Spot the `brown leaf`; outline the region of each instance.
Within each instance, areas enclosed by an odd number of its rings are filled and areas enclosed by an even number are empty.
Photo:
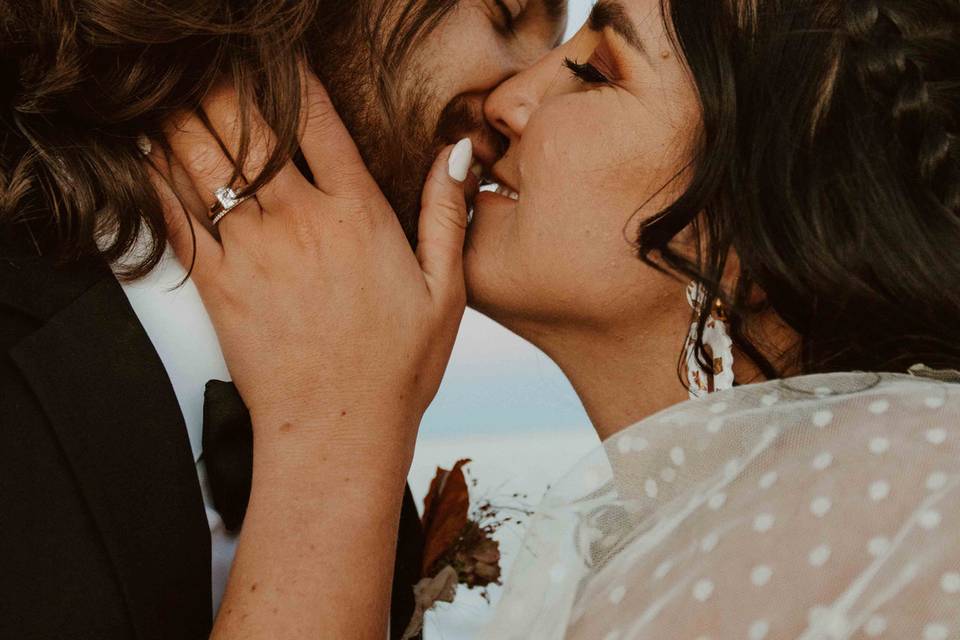
[[[424,502],[424,512],[422,520],[425,538],[425,544],[422,569],[422,575],[427,576],[437,560],[444,556],[457,541],[466,526],[469,509],[469,494],[462,468],[471,460],[465,459],[457,461],[452,470],[437,469],[437,473],[431,484]]]
[[[499,584],[501,571],[499,566],[500,554],[498,542],[489,537],[488,532],[471,522],[466,535],[461,539],[459,547],[454,558],[454,563],[458,570],[460,582],[471,588],[478,587],[485,587],[494,583]]]
[[[471,555],[478,563],[495,564],[499,563],[500,558],[499,543],[490,539],[485,539],[471,551]]]

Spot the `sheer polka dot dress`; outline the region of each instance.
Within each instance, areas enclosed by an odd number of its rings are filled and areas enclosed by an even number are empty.
[[[894,374],[829,374],[747,386],[678,405],[617,434],[555,486],[535,515],[485,638],[602,640],[657,639],[888,639],[960,640],[960,384]]]

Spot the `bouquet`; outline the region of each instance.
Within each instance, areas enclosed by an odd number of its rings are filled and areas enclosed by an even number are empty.
[[[438,468],[425,499],[422,520],[425,538],[421,580],[414,587],[416,608],[410,623],[403,636],[403,640],[413,638],[422,630],[425,614],[438,602],[453,603],[459,585],[482,589],[484,598],[489,601],[488,586],[501,584],[500,547],[492,535],[504,524],[514,520],[513,516],[501,516],[501,510],[507,510],[529,515],[529,510],[494,506],[488,499],[481,499],[472,509],[465,467],[472,461],[463,459],[456,462],[451,470]],[[476,487],[477,481],[471,477],[470,486]]]

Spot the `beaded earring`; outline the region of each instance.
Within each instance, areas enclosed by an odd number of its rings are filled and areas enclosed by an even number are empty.
[[[727,331],[726,319],[722,303],[718,298],[715,302],[703,330],[703,344],[708,347],[713,360],[712,371],[706,371],[701,367],[698,356],[697,339],[698,322],[694,321],[691,325],[685,348],[686,372],[690,398],[701,398],[712,392],[733,388],[734,383],[733,362],[733,342]],[[694,281],[688,285],[686,292],[688,303],[699,318],[705,298],[705,293],[702,286]]]

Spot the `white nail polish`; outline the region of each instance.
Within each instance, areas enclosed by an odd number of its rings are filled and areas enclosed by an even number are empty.
[[[468,138],[464,138],[458,142],[452,151],[448,161],[448,172],[450,177],[458,182],[463,182],[466,178],[471,166],[473,159],[472,141]]]

